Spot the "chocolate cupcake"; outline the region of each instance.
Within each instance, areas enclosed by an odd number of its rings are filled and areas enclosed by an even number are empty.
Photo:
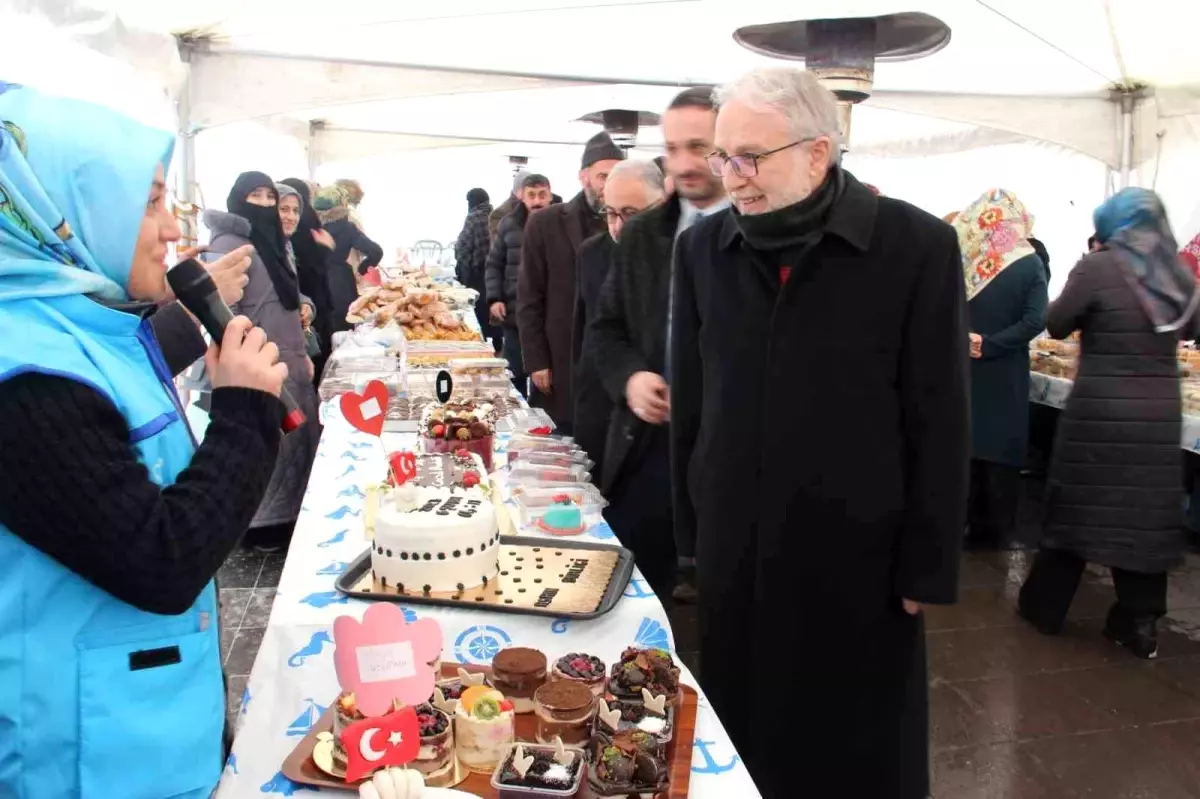
[[[492,664],[492,684],[513,702],[517,714],[526,714],[534,712],[533,696],[537,689],[545,683],[547,678],[547,660],[545,655],[536,649],[520,647],[514,647],[500,651],[495,657]]]
[[[614,699],[610,701],[600,700],[594,724],[595,734],[611,736],[618,733],[637,732],[652,736],[657,741],[659,754],[663,754],[673,734],[674,708],[666,706],[664,697],[657,697],[648,702],[633,702]]]
[[[551,743],[558,737],[566,744],[570,745],[587,743],[590,736],[591,724],[597,709],[597,698],[584,684],[571,681],[559,680],[546,683],[538,688],[533,697],[537,722],[536,738],[541,743]]]
[[[578,682],[585,685],[598,697],[603,695],[606,682],[606,665],[598,658],[584,653],[570,653],[556,660],[550,676],[550,680],[566,680]]]
[[[604,799],[611,796],[625,799],[631,794],[655,793],[666,790],[669,785],[669,771],[664,759],[647,750],[647,736],[630,733],[619,733],[614,736],[595,736],[589,748],[588,789],[585,796],[591,799]]]
[[[608,684],[608,691],[615,698],[628,701],[643,701],[643,689],[647,689],[652,696],[665,696],[667,706],[673,706],[678,703],[680,669],[675,665],[669,653],[662,649],[640,649],[631,647],[624,651],[619,662],[613,665]]]

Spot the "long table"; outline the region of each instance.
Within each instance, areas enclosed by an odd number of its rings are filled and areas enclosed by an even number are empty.
[[[366,487],[382,480],[385,472],[384,450],[415,449],[415,434],[385,434],[383,442],[349,428],[330,402],[321,409],[325,428],[265,634],[242,700],[233,750],[216,794],[217,798],[306,795],[312,790],[293,783],[280,772],[282,762],[339,694],[333,663],[332,622],[339,615],[361,616],[370,603],[341,595],[333,583],[351,561],[367,549],[364,526]],[[421,606],[404,607],[407,618],[434,617],[443,628],[443,662],[486,663],[503,647],[532,646],[554,658],[571,651],[587,651],[612,664],[630,644],[674,649],[672,631],[662,604],[636,569],[622,599],[610,613],[590,622]],[[760,796],[721,723],[701,691],[699,703],[689,796],[698,799],[753,799]],[[617,543],[608,525],[599,525],[586,539]],[[694,677],[683,666],[683,682],[699,689]]]
[[[1066,378],[1031,372],[1029,400],[1035,403],[1060,409],[1065,408],[1074,382]],[[1182,418],[1181,439],[1181,449],[1200,454],[1200,417],[1185,414]]]

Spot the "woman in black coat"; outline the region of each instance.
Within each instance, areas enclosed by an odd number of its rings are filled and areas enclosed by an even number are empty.
[[[972,460],[967,545],[977,549],[996,549],[1015,525],[1019,495],[1020,471],[1024,464],[1028,438],[1029,406],[1029,342],[1042,331],[1048,298],[1044,265],[1027,238],[1033,220],[1013,193],[993,188],[956,216],[954,226],[960,242],[968,301],[972,360],[971,375]]]
[[[300,221],[291,240],[296,259],[297,273],[300,292],[312,300],[315,307],[313,326],[320,344],[321,353],[311,356],[314,366],[314,385],[319,385],[324,363],[332,350],[331,342],[334,316],[332,300],[327,282],[328,262],[334,249],[334,241],[326,231],[312,206],[312,193],[309,185],[299,178],[289,178],[281,182],[297,191],[302,201]]]
[[[1180,335],[1195,335],[1196,281],[1180,260],[1161,202],[1152,191],[1130,188],[1118,193],[1095,212],[1096,232],[1105,249],[1085,256],[1070,274],[1066,287],[1048,311],[1048,333],[1059,339],[1081,330],[1081,361],[1070,399],[1061,417],[1047,485],[1047,520],[1042,548],[1020,593],[1019,612],[1042,632],[1052,634],[1060,630],[1087,561],[1111,567],[1118,600],[1109,611],[1104,634],[1144,659],[1157,655],[1156,620],[1166,613],[1167,572],[1181,561],[1184,544],[1181,522],[1181,404],[1176,352]]]

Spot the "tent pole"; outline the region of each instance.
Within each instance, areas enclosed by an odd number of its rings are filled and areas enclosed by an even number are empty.
[[[1120,105],[1120,148],[1119,155],[1120,177],[1120,185],[1122,189],[1129,187],[1132,173],[1134,157],[1134,112],[1139,92],[1125,88],[1121,90],[1119,95]]]
[[[315,183],[317,180],[316,175],[317,169],[320,164],[319,139],[318,135],[325,127],[324,122],[319,120],[312,120],[309,125],[309,132],[307,148],[308,174],[309,181]]]
[[[195,167],[195,133],[192,128],[191,116],[192,54],[192,44],[180,40],[179,52],[185,67],[186,73],[177,103],[177,135],[181,143],[180,165],[176,194],[181,201],[191,204],[195,203],[196,172]]]

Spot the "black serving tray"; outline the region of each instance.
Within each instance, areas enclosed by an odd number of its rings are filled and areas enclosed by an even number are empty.
[[[511,614],[543,616],[583,620],[598,618],[610,612],[620,599],[631,577],[634,566],[634,557],[632,551],[619,546],[567,539],[530,536],[501,536],[498,546],[511,550],[515,548],[530,550],[531,561],[534,549],[556,551],[614,553],[617,559],[598,605],[591,611],[574,611],[560,607],[542,608],[503,603],[494,599],[486,602],[477,601],[472,596],[462,599],[441,595],[424,595],[420,593],[398,593],[388,590],[360,589],[356,588],[371,571],[371,548],[367,550],[355,559],[335,582],[335,588],[341,593],[361,599],[478,610]]]

